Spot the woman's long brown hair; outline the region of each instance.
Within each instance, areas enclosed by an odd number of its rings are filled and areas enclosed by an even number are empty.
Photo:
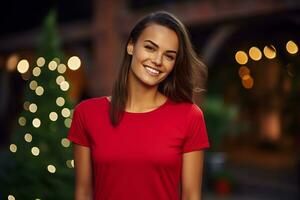
[[[176,58],[175,64],[173,69],[167,77],[159,84],[158,89],[160,92],[175,102],[188,102],[193,103],[194,92],[204,91],[204,84],[207,78],[207,69],[203,62],[199,58],[195,52],[191,43],[189,35],[184,25],[172,14],[165,11],[159,11],[150,14],[139,20],[130,33],[124,49],[124,54],[119,73],[113,85],[109,114],[111,123],[115,127],[118,125],[124,113],[128,95],[128,84],[127,79],[130,68],[132,56],[128,54],[126,48],[129,41],[136,42],[144,29],[152,24],[156,24],[164,26],[174,31],[177,35],[179,42],[178,56]]]

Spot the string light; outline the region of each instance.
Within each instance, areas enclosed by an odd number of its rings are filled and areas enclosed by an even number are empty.
[[[36,104],[35,103],[31,103],[29,106],[29,110],[30,112],[35,113],[36,112],[38,108]]]
[[[56,70],[57,66],[57,62],[56,62],[53,60],[49,62],[48,66],[49,70],[53,71]]]
[[[56,171],[56,167],[53,165],[48,165],[47,168],[50,173],[55,173]]]
[[[66,148],[70,146],[70,142],[67,138],[63,138],[61,141],[62,146]]]
[[[67,81],[63,81],[62,83],[61,81],[60,87],[62,91],[67,91],[69,88],[69,83]]]
[[[298,47],[296,43],[293,41],[291,40],[287,42],[286,46],[286,50],[291,54],[296,54],[298,51]]]
[[[248,57],[246,53],[243,51],[239,51],[235,54],[235,58],[238,64],[239,63],[241,65],[245,65],[248,61]]]
[[[29,103],[29,101],[25,101],[23,105],[24,110],[29,110],[30,101]]]
[[[256,61],[260,60],[262,58],[262,54],[259,48],[258,48],[254,46],[255,47],[251,47],[249,51],[249,55],[250,57],[251,58]]]
[[[28,133],[27,132],[24,136],[24,140],[29,143],[30,142],[32,141],[32,135]]]
[[[61,75],[59,75],[56,79],[56,82],[59,86],[64,80],[65,82],[65,78]]]
[[[61,63],[61,64],[58,65],[57,70],[60,74],[66,73],[65,72],[67,68],[66,65]]]
[[[265,46],[263,50],[265,57],[269,58],[267,59],[272,59],[276,57],[276,50],[274,46],[272,45],[268,46]]]
[[[15,200],[15,197],[12,195],[8,195],[8,200]]]
[[[49,115],[50,120],[52,121],[56,121],[58,118],[58,116],[56,112],[51,112]]]
[[[22,59],[17,65],[17,69],[19,73],[23,74],[27,72],[29,68],[29,63],[26,59]]]
[[[34,118],[32,122],[32,124],[35,128],[39,128],[41,124],[41,123],[40,119],[36,118]]]
[[[42,86],[38,86],[35,91],[35,93],[39,96],[43,95],[44,92],[44,88]]]
[[[70,118],[66,118],[64,121],[64,125],[68,128],[70,128],[72,120]]]
[[[22,116],[20,118],[19,116],[18,122],[20,126],[25,126],[26,124],[26,118]]]
[[[32,147],[31,152],[34,156],[38,156],[40,153],[40,151],[38,147]]]
[[[62,97],[58,97],[56,100],[56,104],[61,107],[62,106],[65,104],[65,99]]]
[[[38,67],[36,67],[34,68],[32,74],[33,72],[33,76],[38,77],[41,73],[41,69]]]
[[[36,81],[34,80],[32,80],[29,85],[29,86],[31,90],[35,90],[36,89],[38,85]]]
[[[81,64],[81,61],[79,57],[77,56],[74,56],[70,57],[67,63],[68,67],[72,70],[74,70],[74,71],[79,69]]]
[[[71,114],[69,109],[67,108],[63,108],[61,112],[62,116],[66,118],[70,116],[70,114]]]
[[[37,60],[37,66],[42,67],[45,65],[45,58],[41,57],[40,56]]]
[[[10,147],[9,148],[12,153],[16,153],[17,151],[17,146],[14,144],[10,144]]]

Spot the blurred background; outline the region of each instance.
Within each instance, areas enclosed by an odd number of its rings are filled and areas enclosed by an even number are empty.
[[[126,0],[105,0],[23,1],[12,0],[2,2],[0,9],[0,181],[0,199],[72,199],[74,177],[73,173],[74,163],[69,142],[65,137],[71,122],[74,105],[86,98],[109,95],[118,70],[126,40],[130,30],[138,19],[152,11],[165,10],[174,14],[187,26],[195,49],[208,67],[209,74],[206,93],[197,98],[197,103],[203,110],[212,147],[206,154],[203,182],[203,197],[208,200],[230,199],[234,200],[267,199],[293,200],[300,199],[300,105],[300,56],[299,52],[300,38],[300,0]]]

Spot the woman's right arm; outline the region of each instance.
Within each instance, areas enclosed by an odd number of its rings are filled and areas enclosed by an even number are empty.
[[[92,200],[93,196],[92,191],[92,163],[91,159],[90,148],[80,145],[73,143],[74,160],[75,170],[75,200]]]

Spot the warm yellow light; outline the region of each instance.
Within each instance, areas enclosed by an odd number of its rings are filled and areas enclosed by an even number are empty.
[[[44,92],[44,88],[42,86],[38,86],[35,91],[35,93],[39,96],[43,95]]]
[[[15,197],[12,195],[8,195],[8,200],[15,200]]]
[[[35,113],[37,110],[37,105],[35,103],[31,103],[29,106],[29,111],[33,113]]]
[[[61,112],[62,116],[66,118],[70,116],[71,112],[70,114],[70,109],[66,108],[63,108]]]
[[[16,153],[17,149],[17,146],[14,144],[10,144],[10,147],[9,148],[12,153]]]
[[[8,71],[15,71],[16,68],[19,60],[19,58],[17,54],[12,54],[7,60],[6,66]]]
[[[248,62],[248,58],[247,54],[243,51],[238,51],[235,55],[236,62],[242,65],[246,64]]]
[[[26,118],[22,116],[20,118],[19,116],[18,122],[20,126],[25,126],[26,124]]]
[[[239,75],[241,78],[246,75],[249,75],[250,73],[250,71],[248,67],[246,66],[241,66],[239,69]]]
[[[56,62],[53,60],[49,62],[48,66],[49,70],[53,71],[56,70],[57,66],[57,62]]]
[[[56,57],[56,58],[53,59],[53,62],[54,60],[57,64],[57,66],[60,62],[60,59]]]
[[[67,118],[64,120],[64,125],[68,128],[70,128],[72,120],[73,119]]]
[[[73,57],[70,57],[67,63],[68,67],[72,70],[76,70],[80,68],[81,62],[80,58],[76,56],[71,56]]]
[[[30,101],[29,103],[29,101],[25,101],[23,105],[24,110],[29,110]]]
[[[32,147],[31,151],[34,156],[38,156],[40,152],[39,148],[37,147]]]
[[[59,64],[57,69],[60,74],[61,74],[65,73],[66,69],[66,65],[61,63],[62,64]]]
[[[244,79],[242,79],[242,85],[245,87],[243,88],[250,89],[253,87],[254,83],[254,81],[252,77],[248,75],[250,77],[248,77]]]
[[[246,80],[251,78],[252,77],[248,74],[247,74],[243,76],[242,75],[242,80]]]
[[[268,46],[265,46],[263,51],[266,58],[267,57],[268,59],[272,59],[276,57],[276,50],[274,46],[272,45]]]
[[[286,46],[286,50],[291,54],[296,54],[298,51],[298,47],[296,43],[293,41],[291,40],[287,42]]]
[[[58,116],[56,112],[51,112],[49,115],[50,120],[52,121],[56,121],[58,118]]]
[[[67,160],[66,163],[67,167],[69,168],[73,168],[72,165],[72,164],[71,160]]]
[[[262,58],[262,54],[259,48],[255,47],[251,47],[249,51],[249,54],[250,58],[251,58],[256,61],[260,60]]]
[[[29,143],[30,142],[32,141],[32,135],[28,133],[27,132],[24,136],[24,140]]]
[[[67,148],[68,147],[70,146],[70,142],[67,138],[63,138],[61,141],[62,146]]]
[[[31,90],[35,90],[36,89],[38,85],[36,81],[34,80],[32,80],[29,85],[29,86]]]
[[[37,77],[38,76],[41,74],[41,69],[39,67],[35,67],[32,72],[33,76]]]
[[[48,165],[48,167],[47,168],[50,173],[55,173],[56,171],[56,167],[53,165]]]
[[[74,160],[72,158],[71,163],[72,168],[74,168]]]
[[[32,122],[32,125],[36,128],[40,127],[41,123],[40,119],[36,118],[34,118]]]
[[[37,66],[41,67],[45,65],[45,59],[43,57],[39,57],[37,60]]]
[[[59,75],[56,79],[56,82],[59,86],[64,80],[65,82],[65,78],[61,75]]]
[[[29,68],[29,63],[26,59],[22,59],[17,65],[17,69],[19,73],[23,74],[27,72]]]
[[[63,81],[62,83],[61,81],[60,88],[62,91],[67,91],[69,88],[69,83],[67,81]]]
[[[65,99],[62,97],[58,97],[56,100],[56,104],[61,107],[62,106],[65,104]]]

